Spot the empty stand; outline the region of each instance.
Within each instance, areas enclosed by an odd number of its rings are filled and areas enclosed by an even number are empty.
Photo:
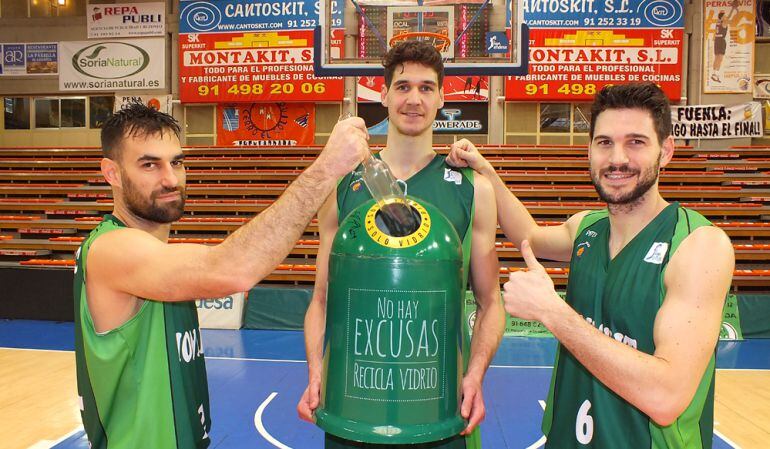
[[[99,172],[100,149],[91,147],[65,148],[0,148],[0,264],[59,269],[73,267],[73,254],[89,231],[98,224],[103,214],[112,210],[111,191]],[[666,199],[677,201],[704,214],[733,239],[737,263],[733,284],[735,290],[770,292],[770,147],[739,147],[705,151],[681,146],[676,151],[676,157],[661,174],[660,189]],[[186,147],[187,187],[186,215],[172,226],[171,242],[216,244],[254,215],[267,208],[320,152],[322,147],[241,148]],[[484,145],[481,150],[498,170],[503,180],[543,225],[558,225],[569,216],[581,210],[602,208],[588,175],[586,147],[575,146]],[[313,220],[286,259],[265,281],[273,283],[312,285],[318,244],[317,223]],[[498,231],[496,248],[501,262],[500,281],[504,282],[510,272],[524,267],[519,251]],[[563,286],[569,276],[564,263],[543,261],[556,284]],[[436,147],[439,152],[446,153],[449,147]]]

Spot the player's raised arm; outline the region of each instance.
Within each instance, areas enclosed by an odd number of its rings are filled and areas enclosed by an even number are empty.
[[[520,248],[522,240],[528,240],[538,257],[553,260],[568,261],[571,255],[573,242],[577,228],[585,212],[578,214],[559,226],[539,226],[526,208],[521,202],[511,191],[492,166],[471,142],[466,139],[462,139],[452,144],[447,161],[452,165],[459,167],[470,167],[484,176],[490,181],[494,190],[497,207],[497,218],[503,231],[508,239]]]

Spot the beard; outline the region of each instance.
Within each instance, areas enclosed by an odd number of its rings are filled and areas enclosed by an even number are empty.
[[[145,220],[163,224],[175,222],[183,215],[186,196],[184,187],[170,188],[162,188],[152,193],[149,198],[142,195],[124,171],[122,178],[123,180],[123,194],[126,205],[131,213]],[[178,191],[180,194],[180,199],[162,204],[157,203],[157,197]]]
[[[627,163],[619,166],[613,166],[597,171],[592,169],[590,172],[591,176],[591,180],[599,196],[600,200],[606,203],[610,206],[624,206],[632,208],[639,203],[643,197],[658,180],[660,163],[658,158],[654,164],[643,171],[639,170],[631,170]],[[610,193],[601,185],[601,181],[606,173],[618,173],[638,175],[639,179],[636,185],[629,192]]]

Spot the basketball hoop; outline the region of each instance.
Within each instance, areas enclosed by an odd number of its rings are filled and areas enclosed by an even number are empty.
[[[448,50],[451,44],[449,37],[443,34],[428,32],[405,32],[392,37],[389,42],[390,47],[392,47],[399,42],[409,40],[418,40],[427,42],[435,47],[442,54]]]

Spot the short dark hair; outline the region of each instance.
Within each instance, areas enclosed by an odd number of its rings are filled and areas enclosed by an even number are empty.
[[[124,139],[131,137],[163,136],[165,132],[172,132],[178,139],[181,130],[177,121],[171,116],[138,102],[134,102],[112,115],[103,125],[101,131],[101,143],[104,156],[117,161],[118,151]]]
[[[593,139],[596,120],[601,112],[610,109],[641,109],[649,112],[652,118],[659,144],[671,135],[672,129],[671,111],[669,101],[664,92],[656,84],[649,82],[641,82],[615,85],[605,87],[596,95],[591,108],[591,116],[589,138]]]
[[[403,65],[408,62],[414,62],[433,69],[437,73],[439,88],[442,85],[444,76],[444,67],[441,54],[435,47],[425,41],[417,40],[406,40],[395,45],[383,56],[382,63],[384,70],[385,85],[389,88],[393,78],[393,74],[396,68]]]

